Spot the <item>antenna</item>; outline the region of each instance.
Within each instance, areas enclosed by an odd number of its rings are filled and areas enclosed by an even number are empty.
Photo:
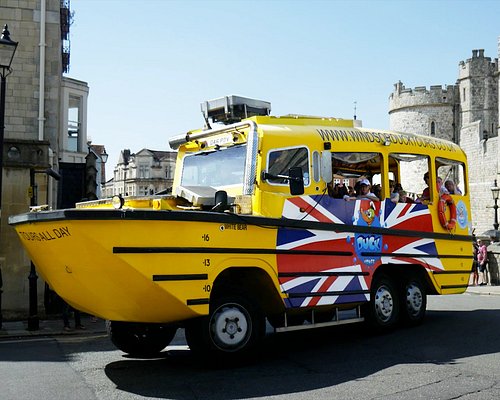
[[[354,101],[354,120],[356,120],[357,103],[357,102],[358,101]]]

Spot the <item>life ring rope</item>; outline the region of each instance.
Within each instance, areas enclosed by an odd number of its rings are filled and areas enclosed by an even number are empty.
[[[438,205],[438,214],[439,220],[443,228],[447,229],[449,231],[453,230],[456,225],[457,212],[455,203],[452,197],[448,194],[443,194],[440,198]],[[448,207],[450,211],[450,218],[447,220],[446,211]]]

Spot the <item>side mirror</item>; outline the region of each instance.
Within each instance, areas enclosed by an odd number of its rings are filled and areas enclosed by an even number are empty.
[[[304,186],[303,175],[301,167],[292,167],[289,171],[289,181],[290,193],[293,195],[300,195],[304,194]]]
[[[222,212],[228,209],[228,196],[226,191],[220,190],[215,193],[215,204],[213,208],[210,210],[213,211]]]

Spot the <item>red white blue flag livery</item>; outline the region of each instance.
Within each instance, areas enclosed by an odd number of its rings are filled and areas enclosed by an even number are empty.
[[[287,307],[304,307],[370,301],[369,290],[372,274],[379,265],[393,263],[403,264],[422,263],[430,270],[442,270],[443,266],[437,255],[436,245],[433,239],[405,235],[404,231],[413,231],[432,232],[432,219],[427,206],[422,204],[402,203],[394,203],[389,200],[381,201],[362,200],[348,201],[320,195],[289,198],[285,203],[282,215],[285,219],[329,223],[333,225],[331,230],[300,229],[291,227],[280,228],[277,237],[277,251],[278,274],[282,292],[288,295],[286,302]],[[350,230],[349,226],[357,227]]]

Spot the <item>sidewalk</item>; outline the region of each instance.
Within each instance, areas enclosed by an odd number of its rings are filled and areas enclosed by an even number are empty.
[[[96,334],[106,334],[105,321],[98,318],[96,322],[91,322],[91,317],[83,314],[81,317],[82,325],[87,329],[83,330],[79,329],[74,329],[74,321],[71,321],[73,329],[68,332],[63,329],[63,323],[62,319],[39,320],[39,329],[32,331],[27,330],[28,325],[27,321],[3,321],[2,328],[0,331],[0,340],[18,338],[28,338],[63,335],[68,336],[78,336]]]
[[[500,286],[484,285],[486,286],[469,286],[466,292],[466,293],[470,294],[487,295],[499,295],[500,297]]]
[[[0,340],[16,338],[28,338],[63,335],[68,336],[78,336],[96,334],[106,334],[105,321],[98,318],[97,322],[92,322],[90,316],[82,315],[82,323],[85,327],[85,330],[74,329],[69,332],[63,331],[63,323],[61,319],[39,320],[39,330],[31,331],[27,330],[27,321],[4,321],[0,334]],[[500,286],[494,286],[487,285],[483,286],[470,286],[465,293],[472,295],[495,295],[500,296]]]

